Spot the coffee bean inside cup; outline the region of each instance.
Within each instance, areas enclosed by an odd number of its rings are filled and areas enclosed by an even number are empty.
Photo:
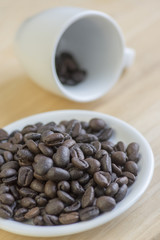
[[[100,215],[113,210],[119,202],[123,200],[127,194],[129,188],[136,180],[138,173],[138,162],[140,158],[139,145],[134,142],[127,144],[121,141],[116,142],[110,141],[114,131],[103,119],[94,118],[87,122],[74,119],[61,121],[60,123],[50,122],[46,124],[41,123],[31,124],[26,126],[20,130],[16,130],[9,134],[4,129],[0,129],[0,217],[26,223],[29,219],[35,225],[53,226],[58,225],[73,224],[82,221],[88,221]]]
[[[80,68],[80,67],[73,55],[67,52],[64,52],[56,56],[55,63],[56,61],[56,69],[58,77],[62,84],[72,86],[76,85],[82,82],[85,78],[87,73],[86,74],[86,70]]]

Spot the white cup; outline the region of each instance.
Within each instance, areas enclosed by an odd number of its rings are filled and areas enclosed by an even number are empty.
[[[134,57],[134,50],[126,48],[123,35],[118,25],[111,17],[104,13],[97,11],[71,7],[61,7],[48,10],[34,16],[25,21],[21,26],[16,36],[15,44],[17,53],[21,61],[29,75],[35,82],[44,88],[58,95],[60,95],[77,102],[88,102],[97,99],[105,94],[115,84],[124,68],[129,66],[132,64]],[[81,68],[87,71],[86,79],[82,82],[75,86],[66,86],[61,83],[57,75],[55,65],[55,56],[63,51],[72,53]]]

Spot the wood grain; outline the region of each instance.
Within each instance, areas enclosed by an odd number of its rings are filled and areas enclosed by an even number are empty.
[[[128,122],[138,129],[146,138],[150,143],[154,153],[155,161],[155,169],[152,181],[148,189],[138,202],[126,212],[114,220],[98,228],[77,235],[55,238],[51,239],[67,240],[90,239],[94,240],[99,239],[103,240],[107,239],[114,240],[160,240],[160,234],[160,157],[160,66],[160,10],[160,0],[118,0],[87,0],[89,1],[79,0],[75,1],[71,0],[54,1],[50,0],[0,0],[0,103],[0,128],[20,118],[30,115],[42,112],[61,109],[84,109],[93,110],[109,114]],[[118,22],[124,33],[127,45],[133,47],[136,51],[136,60],[134,64],[131,68],[124,72],[117,83],[105,97],[93,102],[80,104],[56,96],[51,94],[34,84],[28,77],[18,61],[14,52],[13,43],[16,31],[23,20],[28,17],[42,10],[57,6],[62,6],[67,5],[88,8],[103,11],[113,16]],[[24,237],[16,235],[0,230],[0,239],[3,240],[29,240],[34,239],[31,237]]]

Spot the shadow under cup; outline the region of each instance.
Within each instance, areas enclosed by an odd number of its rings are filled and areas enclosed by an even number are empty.
[[[123,61],[124,53],[124,44],[121,32],[115,21],[111,19],[105,15],[83,13],[78,17],[74,18],[67,26],[59,38],[57,46],[56,46],[53,58],[53,74],[56,81],[60,89],[66,97],[76,101],[83,102],[91,101],[96,99],[102,96],[107,92],[108,92],[118,79],[122,70]],[[55,68],[55,56],[56,56],[63,52],[69,52],[74,56],[80,67],[82,69],[86,70],[87,74],[84,81],[74,86],[63,85],[58,78]]]

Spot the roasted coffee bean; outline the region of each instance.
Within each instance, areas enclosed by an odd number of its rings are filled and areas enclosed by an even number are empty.
[[[31,152],[35,154],[38,154],[40,152],[38,146],[36,142],[31,139],[26,141],[26,145]]]
[[[14,198],[11,194],[7,193],[4,193],[0,195],[0,203],[4,204],[5,205],[12,205],[13,204],[15,199]]]
[[[0,168],[5,162],[4,157],[1,155],[0,156]]]
[[[20,195],[19,197],[19,193],[16,187],[16,185],[11,185],[9,188],[10,191],[13,196],[16,200],[19,199]]]
[[[58,190],[63,190],[61,191],[69,192],[70,190],[70,183],[66,181],[60,181],[58,184]]]
[[[81,206],[80,200],[79,202],[78,200],[76,201],[71,205],[64,208],[64,212],[68,213],[69,212],[74,212],[79,210]]]
[[[0,178],[7,178],[12,177],[17,175],[17,171],[15,169],[11,168],[4,168],[0,173]]]
[[[96,186],[95,189],[95,193],[96,197],[99,197],[104,195],[104,192],[105,188],[98,186]]]
[[[119,189],[115,196],[114,197],[116,202],[118,202],[122,200],[122,198],[123,200],[126,195],[127,191],[128,188],[126,184],[123,184]]]
[[[0,141],[5,140],[7,140],[9,136],[8,134],[4,129],[0,129]]]
[[[25,214],[25,217],[24,215],[25,219],[28,219],[26,220],[34,218],[40,214],[40,210],[39,207],[35,207],[31,209]]]
[[[24,217],[28,210],[25,208],[20,208],[15,212],[14,217],[14,219],[17,221],[21,222],[25,220],[25,217]]]
[[[78,181],[72,181],[71,184],[71,189],[73,193],[73,194],[78,195],[78,196],[83,194],[84,193],[84,189],[83,188]]]
[[[114,163],[117,165],[123,166],[125,163],[127,159],[127,157],[125,153],[121,151],[116,151],[118,152],[113,152],[111,153],[111,157]]]
[[[80,220],[83,221],[89,220],[94,218],[98,216],[99,214],[99,208],[98,208],[95,206],[90,206],[92,207],[88,207],[83,209],[79,211],[80,216]]]
[[[45,193],[47,197],[54,198],[55,198],[57,189],[56,184],[50,180],[48,180],[45,185],[44,190]]]
[[[98,207],[101,212],[105,212],[110,211],[116,206],[116,202],[114,198],[107,196],[102,196],[98,198],[96,202],[96,206]]]
[[[137,163],[138,162],[140,157],[139,152],[139,145],[137,143],[133,142],[134,143],[130,143],[127,148],[126,150],[128,158],[129,161],[133,161]]]
[[[25,208],[32,208],[36,206],[36,204],[35,200],[29,197],[25,197],[21,199],[20,202],[21,206]]]
[[[69,180],[70,176],[69,172],[61,168],[56,167],[52,167],[52,169],[51,167],[47,174],[47,178],[50,180],[57,182],[65,180],[65,181],[68,180]]]
[[[127,186],[128,182],[128,178],[125,176],[123,177],[121,177],[116,179],[116,183],[120,184],[119,185],[119,186],[123,186],[121,185],[126,184]]]
[[[40,139],[41,138],[41,134],[39,133],[34,132],[30,132],[24,135],[24,141],[27,142],[27,140],[31,140],[36,141]]]
[[[112,173],[112,167],[111,162],[112,164],[111,159],[108,153],[106,154],[102,157],[100,161],[101,165],[101,169],[106,172]]]
[[[47,202],[48,202],[47,199],[48,198],[46,198],[44,193],[41,193],[35,197],[35,200],[37,204],[39,207],[43,207],[46,206]]]
[[[89,164],[89,168],[87,170],[88,173],[93,175],[94,173],[100,170],[100,165],[101,165],[99,161],[93,158],[86,158],[85,161]]]
[[[34,160],[36,163],[34,166],[34,170],[38,175],[42,175],[42,176],[46,174],[53,165],[53,161],[52,159],[41,154],[38,154],[34,159]]]
[[[59,190],[58,189],[57,194],[58,198],[63,202],[69,205],[74,203],[75,199],[67,193],[63,191]]]
[[[113,152],[114,146],[114,144],[112,142],[108,141],[103,141],[101,144],[101,148],[105,150],[109,153]]]
[[[101,143],[98,141],[93,141],[95,142],[91,142],[91,143],[94,147],[96,150],[96,152],[95,153],[100,150],[101,150]]]
[[[106,195],[112,197],[118,192],[119,188],[119,187],[118,183],[114,182],[113,182],[106,188],[105,193]]]
[[[89,122],[83,121],[81,121],[81,125],[83,129],[87,130],[89,127]]]
[[[70,121],[69,121],[67,125],[66,132],[72,136],[73,138],[77,137],[80,133],[81,131],[81,127],[82,129],[80,122],[76,120],[72,120]]]
[[[47,175],[42,175],[44,176],[37,174],[35,171],[33,175],[35,179],[36,178],[38,180],[43,181],[47,181],[48,180],[46,176]],[[32,164],[32,166],[35,166],[35,164]]]
[[[46,213],[53,215],[58,215],[63,211],[64,207],[64,203],[60,200],[57,198],[53,198],[55,199],[50,200],[46,206],[45,209]]]
[[[92,134],[81,134],[83,135],[79,135],[76,139],[77,142],[79,143],[83,142],[81,143],[90,143],[94,141],[97,141],[98,140],[97,136],[96,136]]]
[[[44,184],[36,179],[35,179],[31,182],[30,187],[30,188],[37,192],[41,192],[40,193],[44,192]]]
[[[34,198],[38,193],[32,189],[25,187],[23,187],[19,189],[19,194],[24,197],[29,197]]]
[[[62,145],[63,146],[65,146],[69,148],[73,147],[76,143],[75,140],[71,139],[68,139],[64,141]]]
[[[60,146],[57,151],[54,155],[53,157],[54,163],[57,165],[55,166],[61,167],[62,167],[62,168],[67,166],[70,161],[70,151],[68,147],[64,146]]]
[[[7,205],[1,204],[0,205],[0,217],[6,219],[8,219],[12,217],[13,213],[13,211],[11,207]]]
[[[54,133],[52,134],[51,134],[45,137],[44,139],[44,143],[48,146],[56,146],[61,145],[64,141],[64,135],[60,133]]]
[[[100,149],[102,150],[97,151],[95,155],[95,158],[99,160],[104,156],[107,154],[108,154],[106,150]]]
[[[88,183],[84,185],[84,188],[85,190],[91,186],[95,187],[95,183],[92,177],[88,182]]]
[[[82,208],[86,208],[87,207],[92,206],[94,199],[94,188],[93,187],[89,187],[88,190],[87,188],[83,196],[82,197],[82,202],[81,200]]]
[[[13,137],[10,138],[9,141],[14,144],[18,144],[22,142],[23,138],[23,135],[19,132],[15,132],[13,136]]]
[[[21,167],[18,172],[18,185],[21,186],[25,186],[23,187],[29,186],[33,178],[33,170],[31,168],[27,167]]]
[[[47,146],[42,142],[38,144],[38,146],[40,150],[44,155],[48,157],[52,157],[53,156],[53,152],[54,152],[52,148]]]
[[[25,135],[26,133],[35,132],[37,131],[37,126],[35,125],[29,125],[25,126],[22,130],[22,134]]]
[[[5,161],[8,162],[13,160],[13,154],[9,151],[4,151],[4,153],[3,153]]]
[[[18,150],[17,154],[18,158],[20,158],[22,162],[25,162],[23,163],[30,161],[28,162],[33,162],[34,158],[33,152],[32,154],[28,149],[21,149],[19,150]]]
[[[104,187],[108,187],[111,182],[111,177],[109,173],[107,172],[100,171],[95,173],[94,174],[94,181],[99,185],[97,186]]]
[[[133,161],[127,161],[125,164],[124,168],[126,172],[127,171],[130,172],[136,176],[137,176],[138,170],[138,165]]]
[[[57,216],[53,215],[45,214],[43,215],[43,219],[46,225],[50,226],[54,225],[58,225],[59,224],[59,220]]]
[[[19,169],[19,165],[17,161],[10,161],[5,163],[4,163],[2,167],[1,166],[1,171],[5,169],[13,169],[18,170]]]
[[[130,172],[126,171],[124,172],[122,172],[122,176],[124,176],[128,178],[128,186],[132,185],[134,183],[135,179],[135,175]]]
[[[0,149],[8,151],[14,153],[17,151],[17,145],[15,144],[13,144],[9,142],[1,142],[0,145]]]
[[[0,195],[4,193],[8,193],[10,189],[9,186],[3,185],[1,185],[0,188]]]
[[[115,146],[115,148],[114,146],[115,151],[120,151],[125,152],[126,148],[125,144],[121,141],[119,141]]]
[[[74,158],[74,157],[79,159],[80,160],[84,160],[85,157],[84,156],[83,152],[78,145],[74,145],[71,149],[71,157]]]
[[[70,224],[78,222],[79,218],[79,213],[77,212],[73,212],[69,213],[61,213],[59,217],[59,222],[62,224]]]
[[[76,168],[70,168],[69,170],[70,176],[72,180],[76,180],[82,177],[83,175],[83,171]]]
[[[107,140],[112,136],[113,132],[112,128],[108,128],[100,130],[98,134],[97,133],[98,140],[102,142],[102,141],[106,141]]]
[[[38,215],[40,216],[36,216],[33,220],[33,223],[36,225],[40,226],[44,225],[44,221],[42,216]]]
[[[84,143],[86,144],[82,144],[81,147],[82,150],[85,156],[93,156],[96,151],[96,148],[91,144],[90,144]]]
[[[116,166],[118,165],[112,163],[112,170],[115,174],[116,173],[117,176],[121,176],[122,172],[122,170],[120,166]]]
[[[88,173],[84,173],[84,175],[80,178],[78,180],[79,183],[83,185],[86,184],[87,184],[88,180],[89,182],[90,177]]]
[[[89,125],[93,131],[100,131],[100,130],[105,128],[106,126],[106,124],[104,120],[102,119],[96,118],[94,118],[90,120]]]
[[[72,160],[71,159],[73,165],[77,168],[81,170],[85,170],[90,167],[89,166],[89,165],[87,161],[78,159],[79,158],[73,157]]]

